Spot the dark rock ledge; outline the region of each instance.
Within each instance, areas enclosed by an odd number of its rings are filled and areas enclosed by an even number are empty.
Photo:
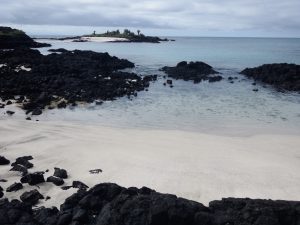
[[[54,53],[47,55],[42,55],[39,51],[26,48],[22,48],[9,51],[0,51],[0,90],[0,98],[5,102],[13,102],[19,104],[27,113],[32,113],[32,115],[40,115],[47,105],[49,109],[58,108],[64,108],[68,105],[76,106],[76,102],[86,102],[90,103],[96,101],[113,100],[119,97],[126,96],[136,96],[137,92],[149,87],[150,81],[156,80],[156,76],[147,76],[141,77],[136,74],[118,71],[122,69],[135,67],[133,63],[127,60],[111,56],[107,53],[98,53],[91,51],[68,51],[64,49],[52,50]]]
[[[300,92],[300,65],[283,63],[278,63],[280,64],[265,64],[261,66],[253,68],[247,68],[240,72],[240,73],[245,75],[250,78],[252,78],[256,81],[261,81],[261,82],[269,84],[280,90],[282,90],[295,91]]]
[[[36,191],[23,194],[21,198],[26,199],[26,203],[16,200],[9,201],[5,199],[0,200],[0,224],[13,225],[11,224],[42,225],[73,225],[77,224],[94,225],[253,225],[298,225],[300,221],[300,202],[263,200],[228,198],[210,202],[209,208],[199,203],[167,194],[162,194],[148,188],[144,187],[140,189],[136,188],[126,188],[110,183],[103,183],[95,186],[87,191],[81,190],[66,199],[65,203],[61,205],[60,210],[56,208],[43,208],[33,209],[32,204],[43,197]]]
[[[185,61],[183,61],[179,63],[174,67],[163,67],[161,70],[165,72],[168,76],[177,79],[182,79],[186,81],[192,80],[195,83],[199,83],[202,81],[207,80],[210,82],[214,82],[219,81],[223,79],[223,77],[219,75],[216,75],[220,73],[216,71],[211,67],[211,66],[203,62],[192,62],[188,63]]]

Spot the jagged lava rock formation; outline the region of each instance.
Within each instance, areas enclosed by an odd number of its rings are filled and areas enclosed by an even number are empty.
[[[265,64],[261,66],[253,68],[247,68],[240,72],[240,73],[245,75],[248,77],[252,78],[257,81],[260,81],[265,83],[270,84],[279,89],[291,91],[295,91],[299,92],[300,90],[300,65],[283,63],[278,63],[280,64]]]
[[[177,79],[182,79],[186,81],[191,80],[195,82],[193,83],[199,83],[204,80],[208,80],[210,82],[214,82],[222,80],[222,76],[218,75],[213,75],[215,74],[219,74],[218,72],[214,70],[211,66],[203,62],[192,62],[188,63],[185,61],[183,61],[179,63],[174,67],[169,67],[167,66],[162,68],[161,70],[165,72],[168,76]]]

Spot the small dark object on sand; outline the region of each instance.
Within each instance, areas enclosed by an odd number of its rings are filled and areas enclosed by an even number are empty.
[[[6,113],[11,116],[16,113],[13,111],[7,110]]]
[[[92,169],[94,170],[89,170],[90,174],[98,174],[104,172],[100,169]]]

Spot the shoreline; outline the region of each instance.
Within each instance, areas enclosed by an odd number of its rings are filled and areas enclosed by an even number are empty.
[[[71,172],[71,179],[77,179],[82,181],[90,187],[98,183],[111,182],[127,187],[134,186],[140,187],[145,186],[150,187],[159,192],[173,194],[206,204],[212,200],[216,200],[225,197],[243,197],[294,200],[300,200],[300,193],[298,189],[300,184],[299,165],[298,146],[300,146],[300,140],[298,135],[259,135],[248,137],[230,137],[184,131],[127,129],[113,128],[89,125],[77,125],[66,122],[34,122],[10,120],[0,122],[1,148],[1,154],[11,159],[24,155],[33,155],[36,159],[32,162],[40,170],[52,169],[57,166]],[[41,186],[42,194],[57,197],[45,202],[45,206],[60,205],[71,192],[62,191],[55,187],[50,189],[47,184]],[[16,174],[11,172],[3,177],[5,167],[0,167],[1,177],[9,180],[16,178]],[[96,168],[102,169],[103,173],[95,176],[89,175],[88,171]],[[11,198],[15,198],[17,194],[13,193]]]

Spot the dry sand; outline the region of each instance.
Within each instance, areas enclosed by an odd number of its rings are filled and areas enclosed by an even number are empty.
[[[126,187],[133,186],[141,187],[148,186],[160,192],[170,193],[207,204],[209,201],[226,197],[243,197],[294,200],[300,200],[300,140],[299,136],[285,135],[261,135],[246,137],[221,136],[198,133],[169,130],[144,130],[111,128],[62,122],[42,122],[7,120],[0,120],[0,154],[12,160],[19,156],[30,155],[35,156],[33,162],[35,166],[32,171],[37,171],[50,169],[46,176],[52,175],[54,166],[67,169],[71,176],[67,181],[68,185],[73,180],[80,180],[91,186],[100,182],[115,182]],[[50,195],[52,199],[42,204],[47,206],[58,205],[62,203],[65,198],[77,190],[63,191],[51,184],[42,184],[39,189],[45,196]],[[20,176],[13,172],[7,172],[10,166],[0,166],[0,178],[9,179],[10,182],[0,184],[5,187]],[[104,173],[93,175],[89,174],[89,169],[102,169]],[[17,193],[12,193],[9,197],[15,197]]]

